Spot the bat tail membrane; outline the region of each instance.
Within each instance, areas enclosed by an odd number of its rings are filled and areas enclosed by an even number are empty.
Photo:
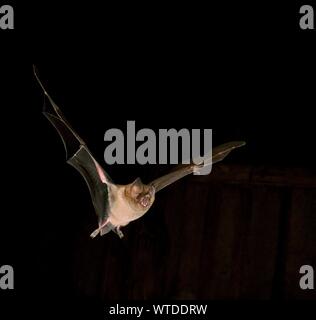
[[[106,234],[115,229],[115,226],[113,225],[109,222],[106,226],[101,229],[100,234],[102,236]]]

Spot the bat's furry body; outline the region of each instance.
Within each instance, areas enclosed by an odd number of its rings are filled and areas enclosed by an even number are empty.
[[[232,142],[225,144],[213,149],[212,159],[207,159],[201,164],[182,165],[178,167],[172,172],[155,180],[147,185],[143,184],[139,178],[130,184],[126,185],[116,185],[94,158],[85,143],[70,125],[58,107],[51,98],[40,81],[34,68],[35,76],[43,90],[50,103],[51,111],[45,109],[43,113],[53,125],[59,134],[65,146],[67,162],[80,172],[88,186],[93,204],[98,218],[98,228],[91,235],[93,238],[99,234],[102,236],[112,230],[122,238],[123,234],[120,228],[141,217],[148,211],[154,202],[156,193],[167,186],[205,166],[222,160],[234,149],[244,145],[243,141]]]

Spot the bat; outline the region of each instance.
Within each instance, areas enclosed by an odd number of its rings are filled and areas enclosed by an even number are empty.
[[[171,172],[155,180],[148,184],[144,184],[139,178],[127,185],[121,185],[115,184],[107,173],[95,159],[86,144],[68,122],[60,109],[55,103],[47,92],[39,78],[36,70],[34,66],[34,75],[49,102],[50,111],[45,104],[43,114],[55,128],[62,140],[66,153],[66,159],[67,163],[74,167],[83,177],[88,187],[93,205],[98,219],[98,227],[90,234],[91,238],[95,238],[99,234],[102,236],[112,231],[116,233],[121,239],[123,235],[121,228],[138,219],[148,212],[155,200],[156,193],[182,178],[193,173],[206,166],[222,161],[231,151],[244,145],[245,141],[236,141],[227,143],[219,146],[213,149],[211,159],[204,159],[203,162],[196,164],[195,163],[178,166]]]

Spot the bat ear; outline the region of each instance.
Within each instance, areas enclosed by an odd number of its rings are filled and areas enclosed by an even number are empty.
[[[141,186],[143,184],[140,178],[137,178],[132,184],[132,185],[136,185]]]
[[[138,178],[132,183],[131,188],[132,194],[136,196],[137,195],[142,191],[142,186],[143,184],[140,178]]]

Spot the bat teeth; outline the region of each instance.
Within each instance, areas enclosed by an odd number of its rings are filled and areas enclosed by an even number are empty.
[[[150,203],[150,195],[145,195],[147,196],[142,197],[140,201],[140,204],[144,207],[148,207],[148,206]]]

